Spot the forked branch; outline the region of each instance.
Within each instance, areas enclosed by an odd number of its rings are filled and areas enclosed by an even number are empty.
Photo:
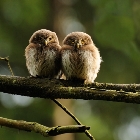
[[[3,126],[14,128],[20,130],[28,131],[30,132],[32,131],[36,133],[40,133],[42,135],[46,137],[50,136],[54,136],[66,133],[82,133],[86,131],[84,130],[89,130],[90,128],[90,127],[82,125],[72,125],[64,126],[48,127],[35,122],[28,122],[20,120],[14,120],[0,117],[0,125]]]
[[[0,60],[6,61],[9,69],[11,73],[12,76],[14,76],[14,75],[13,71],[9,62],[9,57],[3,57],[5,58],[1,57],[0,56]]]

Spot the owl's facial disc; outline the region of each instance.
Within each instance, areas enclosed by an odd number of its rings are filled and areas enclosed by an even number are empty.
[[[86,40],[84,38],[75,36],[69,36],[64,40],[64,44],[69,45],[75,49],[73,50],[78,50],[79,49],[85,45],[86,45]]]
[[[71,46],[75,47],[75,49],[78,49],[84,45],[84,41],[81,39],[74,39],[76,40],[71,40]]]

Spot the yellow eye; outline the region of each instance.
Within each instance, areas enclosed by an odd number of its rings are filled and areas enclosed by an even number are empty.
[[[81,39],[81,44],[84,45],[84,41],[82,40]]]
[[[72,41],[72,45],[73,44],[76,42]]]

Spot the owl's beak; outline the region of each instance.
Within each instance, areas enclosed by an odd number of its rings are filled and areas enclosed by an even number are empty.
[[[82,43],[80,39],[79,42],[78,41],[77,45],[78,50],[81,46],[82,48]]]
[[[49,41],[45,40],[45,44],[47,47],[48,42]]]

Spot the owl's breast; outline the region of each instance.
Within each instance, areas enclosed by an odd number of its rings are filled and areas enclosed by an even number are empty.
[[[40,75],[48,77],[52,77],[52,74],[53,76],[56,72],[55,73],[56,68],[56,64],[55,64],[57,56],[57,52],[53,50],[49,50],[49,49],[45,51],[44,51],[41,58],[40,57],[39,66],[39,71]]]
[[[90,66],[91,68],[93,64],[93,59],[94,59],[91,52],[90,51],[80,50],[76,52],[75,52],[68,50],[63,53],[62,54],[62,58],[63,70],[66,76],[70,78],[73,77],[84,79],[85,79],[86,76],[88,71],[90,70]]]
[[[56,65],[55,63],[57,56],[57,52],[51,49],[52,50],[46,49],[48,50],[43,50],[43,51],[39,49],[34,48],[30,48],[26,54],[26,61],[27,59],[26,64],[28,69],[31,75],[35,76],[39,75],[37,76],[52,77],[56,74],[55,69]]]

